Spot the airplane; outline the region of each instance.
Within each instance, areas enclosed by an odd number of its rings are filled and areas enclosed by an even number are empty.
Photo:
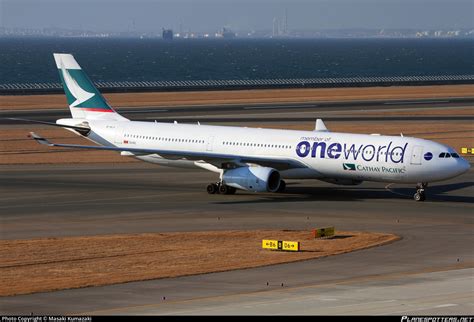
[[[27,120],[31,122],[62,127],[99,145],[84,145],[53,143],[31,131],[30,136],[41,144],[54,147],[115,151],[144,161],[166,166],[199,168],[218,173],[218,182],[208,184],[206,189],[209,194],[234,194],[237,189],[254,192],[283,192],[286,186],[285,179],[315,179],[339,185],[358,185],[365,181],[416,184],[415,201],[426,200],[425,190],[429,183],[450,179],[468,171],[471,165],[452,148],[433,141],[411,137],[329,132],[321,118],[316,120],[314,131],[305,131],[206,125],[132,121],[118,114],[107,102],[90,80],[71,54],[55,53],[54,58],[67,99],[72,117],[50,122]]]

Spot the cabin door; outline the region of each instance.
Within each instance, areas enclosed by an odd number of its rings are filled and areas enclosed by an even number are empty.
[[[206,149],[206,151],[211,151],[213,150],[213,146],[214,136],[209,136],[208,139]]]
[[[410,163],[413,165],[421,165],[422,156],[423,150],[423,146],[414,146],[412,150]]]

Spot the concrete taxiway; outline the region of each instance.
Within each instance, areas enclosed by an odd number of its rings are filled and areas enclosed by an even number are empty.
[[[353,187],[336,186],[316,181],[289,182],[287,192],[283,194],[256,194],[241,192],[233,196],[207,195],[204,185],[216,179],[211,172],[167,168],[141,163],[134,164],[5,166],[0,167],[0,217],[2,239],[8,239],[144,232],[240,229],[309,229],[316,226],[335,225],[338,229],[388,232],[400,235],[402,240],[389,245],[321,259],[250,269],[183,277],[0,298],[0,313],[5,314],[190,314],[473,314],[474,258],[473,242],[474,170],[452,180],[430,185],[427,202],[417,203],[411,199],[414,186],[367,183]]]

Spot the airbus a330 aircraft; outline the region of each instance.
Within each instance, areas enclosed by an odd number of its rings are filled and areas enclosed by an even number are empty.
[[[238,189],[256,192],[279,192],[285,189],[285,179],[316,179],[340,185],[357,185],[365,181],[372,181],[396,183],[416,183],[415,201],[425,201],[425,189],[428,183],[449,179],[468,171],[470,165],[449,146],[422,139],[398,136],[367,135],[329,132],[321,120],[317,119],[314,131],[302,131],[168,123],[130,121],[114,111],[82,70],[71,54],[53,54],[67,98],[72,118],[60,119],[53,123],[35,121],[65,128],[98,144],[94,146],[52,143],[34,133],[30,133],[37,142],[50,146],[73,148],[117,151],[126,156],[131,156],[144,161],[169,166],[202,168],[219,174],[219,182],[207,185],[207,193],[233,194]]]

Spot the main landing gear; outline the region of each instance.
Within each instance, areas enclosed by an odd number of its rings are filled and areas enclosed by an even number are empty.
[[[231,194],[235,194],[235,193],[237,189],[233,187],[229,186],[226,185],[221,182],[216,182],[218,183],[212,183],[207,186],[207,190],[208,194],[216,194],[216,193],[220,194],[224,194],[228,195]]]
[[[416,185],[417,191],[414,195],[414,200],[417,201],[425,201],[426,198],[425,193],[425,189],[428,185],[428,183],[419,183]]]

